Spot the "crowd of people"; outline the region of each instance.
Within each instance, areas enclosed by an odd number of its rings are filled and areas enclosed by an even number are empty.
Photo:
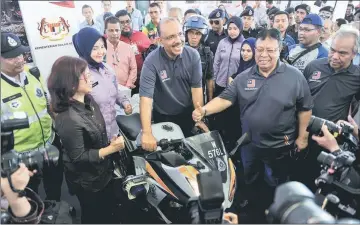
[[[349,4],[343,18],[333,18],[334,9],[329,6],[322,7],[318,14],[311,13],[311,6],[303,4],[281,11],[268,0],[265,7],[260,0],[252,7],[243,1],[241,15],[229,15],[222,6],[213,10],[206,19],[198,9],[188,9],[184,13],[178,8],[170,8],[167,13],[162,11],[162,5],[154,2],[149,5],[150,22],[146,23],[132,1],[126,1],[127,7],[114,15],[110,13],[111,1],[102,1],[104,13],[93,19],[93,9],[88,4],[81,7],[85,20],[80,26],[81,30],[72,37],[74,47],[79,57],[61,56],[53,65],[47,82],[24,64],[23,52],[29,51],[14,34],[1,32],[1,113],[27,112],[30,128],[14,131],[15,151],[25,156],[36,151],[45,151],[50,146],[55,146],[60,152],[59,164],[46,167],[24,183],[18,184],[18,189],[23,189],[27,186],[37,192],[42,178],[47,199],[60,201],[64,172],[69,192],[77,197],[81,205],[81,223],[116,223],[116,202],[113,196],[114,187],[112,155],[125,149],[124,138],[120,134],[116,119],[118,105],[128,115],[133,113],[133,106],[129,98],[120,91],[120,87],[130,88],[133,95],[139,94],[142,131],[141,142],[143,150],[154,151],[157,147],[157,141],[152,133],[152,123],[171,122],[178,124],[186,137],[192,136],[193,127],[198,126],[205,132],[218,129],[228,150],[233,148],[237,139],[245,132],[251,135],[251,143],[243,147],[238,155],[234,156],[238,178],[238,187],[233,212],[239,214],[238,205],[250,208],[256,222],[263,222],[264,210],[272,201],[274,189],[280,184],[290,180],[301,181],[315,192],[314,180],[320,171],[316,158],[321,150],[306,129],[312,115],[336,122],[340,120],[351,120],[358,111],[360,96],[360,38],[359,34],[360,10]],[[22,211],[18,215],[25,220],[15,220],[20,223],[37,221],[26,219],[26,215],[36,215],[27,204],[27,213]],[[27,173],[26,179],[34,174],[22,165],[20,173]],[[306,155],[303,160],[295,160],[291,153]]]

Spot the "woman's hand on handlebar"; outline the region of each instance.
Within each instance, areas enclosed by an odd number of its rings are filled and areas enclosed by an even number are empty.
[[[110,146],[113,147],[113,152],[116,152],[121,150],[124,149],[125,145],[124,142],[124,138],[121,136],[117,137],[113,137],[111,140]]]
[[[155,138],[151,132],[143,132],[142,135],[141,140],[142,148],[147,151],[155,151],[157,147],[157,142]]]

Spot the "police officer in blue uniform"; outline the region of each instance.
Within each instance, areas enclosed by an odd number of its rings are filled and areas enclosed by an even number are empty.
[[[190,46],[198,51],[200,55],[202,68],[203,78],[203,84],[204,98],[205,102],[207,101],[211,101],[213,97],[214,90],[213,69],[213,63],[214,55],[211,51],[209,46],[205,46],[204,43],[209,33],[209,29],[205,18],[199,15],[195,15],[190,17],[185,21],[183,29],[185,34],[186,45]]]
[[[245,39],[246,38],[252,37],[256,38],[257,34],[258,34],[259,30],[252,29],[252,25],[254,20],[254,10],[250,7],[248,7],[241,13],[240,18],[241,18],[244,25],[242,33]]]
[[[210,24],[212,28],[209,33],[207,40],[205,41],[205,45],[209,46],[214,55],[215,55],[219,42],[224,38],[227,37],[226,31],[224,27],[226,20],[224,11],[220,9],[215,9],[210,13],[208,18]]]

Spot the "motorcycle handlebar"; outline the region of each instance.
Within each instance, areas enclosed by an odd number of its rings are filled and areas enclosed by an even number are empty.
[[[174,139],[170,140],[166,139],[161,139],[161,140],[157,142],[157,146],[161,147],[163,151],[164,150],[168,149],[171,146],[173,145],[182,143],[182,140],[184,139]],[[142,151],[140,152],[145,151],[147,153],[151,153],[153,152],[149,152],[143,149],[142,146],[138,146],[135,150],[137,152]]]

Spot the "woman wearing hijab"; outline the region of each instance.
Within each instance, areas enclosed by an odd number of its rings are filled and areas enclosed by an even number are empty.
[[[229,78],[229,82],[231,83],[235,77],[244,71],[253,66],[256,64],[255,59],[255,46],[256,38],[250,37],[244,41],[241,47],[240,58],[240,63],[237,72]]]
[[[242,34],[242,30],[243,28],[241,19],[235,16],[230,18],[228,22],[228,28],[227,30],[228,36],[220,41],[216,51],[213,65],[214,71],[215,88],[214,97],[218,96],[228,85],[228,81],[231,75],[237,72],[240,62],[240,52],[243,41],[245,40]],[[230,107],[229,109],[215,116],[215,122],[214,124],[215,128],[221,132],[227,147],[231,146],[236,140],[240,133],[233,132],[232,124],[235,124],[230,121],[232,113],[231,114],[232,109]]]
[[[108,140],[110,141],[113,137],[117,137],[119,134],[119,128],[115,120],[116,112],[115,104],[119,105],[125,109],[126,114],[130,114],[132,112],[132,108],[130,102],[125,96],[121,96],[118,90],[118,84],[115,73],[111,67],[103,62],[104,57],[106,54],[106,40],[98,31],[89,27],[81,29],[81,30],[73,36],[73,43],[76,50],[80,57],[86,60],[89,66],[89,70],[92,78],[92,88],[91,95],[99,106],[105,121]]]

